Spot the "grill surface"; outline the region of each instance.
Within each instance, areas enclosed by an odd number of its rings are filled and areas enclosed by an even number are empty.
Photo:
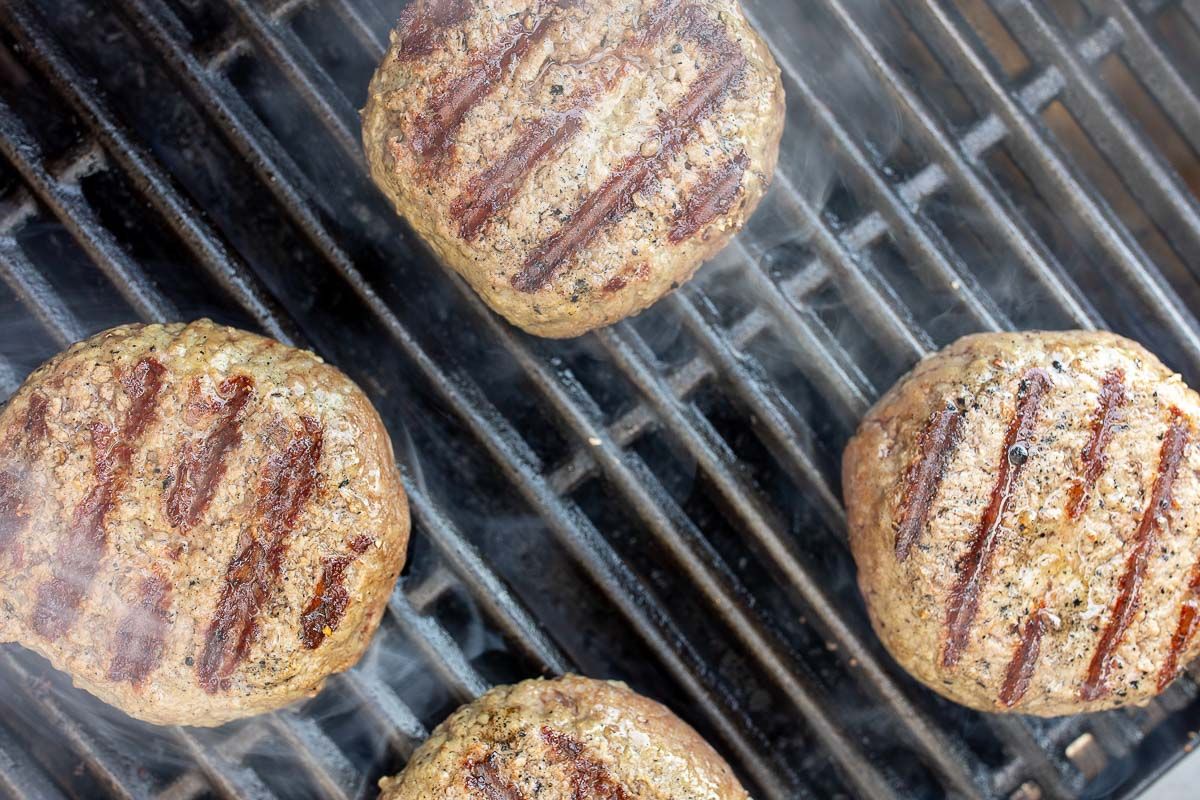
[[[491,684],[571,669],[624,680],[677,708],[731,759],[758,797],[1130,797],[1190,747],[1200,708],[1190,677],[1144,708],[1050,721],[974,714],[924,692],[887,658],[869,631],[846,545],[837,469],[841,448],[870,402],[921,355],[975,329],[1106,326],[1140,339],[1200,386],[1200,204],[1200,2],[913,0],[743,0],[785,70],[789,124],[775,187],[746,232],[692,283],[637,319],[573,342],[538,342],[509,328],[433,262],[368,184],[357,139],[357,112],[401,0],[0,0],[0,389],[6,397],[36,364],[70,342],[118,322],[209,316],[315,349],[362,384],[391,425],[416,520],[412,555],[369,658],[304,707],[210,731],[143,727],[76,691],[41,660],[15,647],[0,649],[0,792],[19,797],[372,796],[378,777],[397,770],[433,724]]]

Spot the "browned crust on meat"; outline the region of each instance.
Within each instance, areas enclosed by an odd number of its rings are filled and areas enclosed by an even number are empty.
[[[31,625],[38,634],[49,641],[61,638],[75,621],[79,606],[86,596],[108,544],[107,518],[119,501],[127,481],[135,448],[156,415],[158,399],[164,384],[166,369],[156,358],[145,356],[118,378],[130,403],[118,428],[102,421],[90,425],[93,465],[93,483],[75,508],[72,523],[58,549],[50,578],[39,587],[37,603],[32,614]]]
[[[1107,449],[1114,435],[1114,426],[1120,422],[1122,408],[1127,402],[1124,385],[1125,378],[1123,370],[1117,368],[1106,374],[1103,381],[1089,439],[1081,455],[1081,473],[1069,490],[1068,513],[1074,520],[1087,510],[1095,484],[1107,465]]]
[[[1021,629],[1021,635],[1008,666],[998,697],[1000,704],[1010,708],[1017,704],[1027,691],[1037,665],[1041,641],[1050,622],[1045,611],[1044,598],[1033,610],[1026,619]]]
[[[1184,443],[1200,410],[1200,397],[1137,343],[1107,333],[1070,331],[986,334],[967,337],[921,362],[871,409],[848,446],[842,467],[850,540],[873,627],[896,660],[930,688],[958,702],[983,710],[1052,715],[1104,709],[1147,700],[1200,651],[1188,578],[1200,551],[1200,517],[1195,500],[1200,489],[1200,454]],[[933,409],[945,408],[948,401],[963,412],[958,442],[929,508],[920,542],[903,561],[896,557],[896,529],[905,512],[903,487]],[[1017,383],[1032,370],[1042,370],[1054,383],[1042,395],[1032,428],[1013,437],[1014,425],[1023,416]],[[974,613],[946,614],[958,607],[970,610],[958,596],[978,576]],[[1021,469],[1007,469],[1011,447],[1028,437],[1028,446],[1016,456]]]
[[[428,55],[441,43],[441,38],[449,27],[465,21],[473,14],[473,8],[469,0],[414,0],[402,10],[397,27],[396,60],[405,61]]]
[[[346,569],[374,543],[370,536],[361,535],[354,538],[348,545],[346,554],[324,559],[321,576],[314,589],[312,598],[305,607],[300,619],[301,637],[305,647],[312,650],[318,647],[337,630],[351,600],[345,586]]]
[[[692,800],[746,800],[747,796],[726,763],[692,729],[659,704],[633,693],[622,684],[568,676],[555,680],[537,680],[496,688],[453,714],[413,756],[403,774],[381,780],[381,800],[415,800],[432,797],[448,800],[572,800],[583,798],[658,800],[686,797]]]
[[[225,457],[241,443],[241,418],[253,396],[254,382],[248,376],[236,375],[221,382],[213,399],[205,397],[195,381],[193,388],[193,398],[186,411],[189,422],[194,418],[214,417],[211,427],[201,438],[183,442],[177,466],[168,477],[169,484],[165,497],[167,521],[182,532],[187,532],[201,520],[225,472]]]
[[[140,599],[120,623],[111,644],[112,658],[108,673],[109,680],[116,682],[126,681],[135,687],[140,687],[147,677],[155,671],[161,663],[164,644],[168,629],[172,587],[162,575],[153,574],[143,579],[139,588]]]
[[[201,686],[210,694],[228,690],[233,676],[247,656],[259,630],[259,616],[266,600],[276,587],[292,533],[315,490],[319,479],[324,432],[319,422],[311,417],[301,415],[284,449],[268,454],[266,472],[258,490],[255,516],[241,536],[245,543],[229,563],[224,584],[205,638],[203,650],[196,664],[196,673]]]
[[[959,560],[956,568],[958,577],[950,593],[947,609],[947,631],[941,658],[943,667],[955,667],[967,644],[978,609],[980,595],[989,576],[992,560],[999,543],[999,529],[1012,496],[1014,486],[1031,457],[1035,430],[1043,401],[1054,386],[1049,374],[1041,368],[1032,368],[1021,377],[1017,392],[1016,408],[999,455],[999,466],[988,504],[980,520],[970,547]]]
[[[1197,629],[1200,625],[1200,573],[1200,560],[1191,569],[1185,597],[1180,607],[1178,621],[1169,643],[1159,675],[1157,685],[1159,691],[1164,690],[1177,676],[1180,668],[1179,659],[1189,649]]]
[[[634,207],[634,195],[644,191],[673,158],[698,132],[698,125],[716,110],[726,95],[733,90],[747,66],[747,59],[706,11],[688,4],[680,15],[678,26],[680,36],[697,43],[708,63],[681,101],[665,114],[639,150],[622,164],[570,214],[569,220],[529,254],[521,270],[510,281],[519,292],[532,293],[543,289],[557,272],[606,227],[617,222]],[[703,178],[698,188],[705,192]]]
[[[476,0],[464,20],[439,33],[439,44],[422,60],[401,57],[405,34],[400,31],[371,85],[364,115],[364,142],[373,177],[446,265],[461,274],[493,309],[529,332],[552,337],[574,336],[638,312],[684,281],[740,228],[762,197],[775,167],[785,110],[778,67],[733,0],[636,0],[632,3],[507,0],[486,4]]]
[[[1080,692],[1084,700],[1096,700],[1112,692],[1108,680],[1114,654],[1130,626],[1142,599],[1141,594],[1146,575],[1147,563],[1160,531],[1172,512],[1172,490],[1190,440],[1190,421],[1176,408],[1172,408],[1169,426],[1163,437],[1160,457],[1156,474],[1145,512],[1134,536],[1125,572],[1121,576],[1109,620],[1096,647]]]
[[[942,410],[933,412],[921,434],[909,466],[904,475],[904,486],[896,530],[895,546],[897,558],[902,561],[908,557],[912,548],[919,540],[928,519],[929,512],[957,442],[962,413],[951,403]]]
[[[202,321],[190,324],[123,326],[76,345],[35,372],[0,415],[6,438],[32,420],[29,452],[18,473],[0,451],[0,474],[19,474],[24,522],[10,546],[24,556],[22,569],[0,559],[0,603],[23,612],[0,617],[0,641],[17,641],[44,656],[82,687],[140,719],[163,724],[212,725],[279,707],[316,693],[327,676],[353,666],[368,644],[402,565],[410,523],[387,432],[367,399],[347,378],[312,355],[255,335]],[[342,577],[348,600],[339,626],[318,650],[305,648],[298,622],[328,559],[338,557],[366,525],[376,544],[347,567]],[[266,581],[246,584],[248,595],[264,597],[255,614],[235,615],[223,645],[206,644],[229,577],[236,576],[238,556],[253,542],[265,543]],[[310,438],[320,429],[321,451],[277,469],[297,432]],[[188,452],[196,490],[167,500]],[[75,582],[56,604],[46,598],[55,580]],[[253,396],[240,406],[242,379],[253,382]],[[89,545],[68,556],[77,538]],[[211,681],[197,675],[211,666]]]

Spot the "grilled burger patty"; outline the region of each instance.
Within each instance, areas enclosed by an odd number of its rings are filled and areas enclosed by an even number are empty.
[[[1145,700],[1162,690],[1200,650],[1195,632],[1200,591],[1200,519],[1194,502],[1200,489],[1196,420],[1200,420],[1200,397],[1142,346],[1113,334],[1089,332],[972,335],[925,359],[869,412],[845,453],[843,477],[851,544],[873,626],[896,660],[936,692],[976,709],[1050,715],[1097,710]]]
[[[462,275],[492,308],[523,329],[542,336],[571,337],[638,312],[684,281],[740,228],[760,200],[774,171],[784,119],[784,100],[778,67],[734,0],[412,0],[393,35],[392,46],[371,83],[363,124],[366,154],[374,179],[444,263]]]
[[[80,686],[135,717],[161,724],[211,725],[275,708],[318,692],[326,676],[354,665],[370,640],[403,562],[409,527],[407,507],[386,430],[368,400],[349,379],[314,356],[262,337],[201,321],[188,325],[129,325],[101,333],[49,361],[32,375],[0,415],[0,641],[16,641],[48,658]]]
[[[532,680],[491,690],[476,701],[459,709],[415,752],[403,774],[381,780],[381,800],[491,800],[573,800],[580,798],[659,800],[746,800],[748,796],[722,758],[690,727],[662,705],[632,692],[625,684],[570,676],[554,680]]]

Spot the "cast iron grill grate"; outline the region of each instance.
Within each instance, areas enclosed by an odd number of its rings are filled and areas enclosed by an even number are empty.
[[[921,355],[973,329],[1108,326],[1146,341],[1194,384],[1200,379],[1200,327],[1191,311],[1200,297],[1200,101],[1197,97],[1200,3],[1103,0],[908,2],[750,0],[744,4],[784,67],[790,122],[774,190],[746,232],[691,284],[637,319],[572,343],[539,342],[509,329],[431,261],[368,183],[359,152],[356,111],[400,0],[112,0],[4,0],[0,8],[0,388],[7,396],[33,366],[73,340],[118,322],[209,316],[315,349],[361,382],[392,426],[416,520],[413,553],[370,657],[303,708],[206,732],[135,725],[70,688],[40,660],[14,648],[0,652],[0,790],[16,796],[369,796],[450,709],[494,683],[572,669],[625,679],[676,707],[730,758],[759,797],[1129,797],[1189,747],[1200,703],[1186,678],[1145,709],[1047,721],[975,715],[924,692],[891,663],[871,635],[852,580],[837,471],[840,448],[871,401]]]

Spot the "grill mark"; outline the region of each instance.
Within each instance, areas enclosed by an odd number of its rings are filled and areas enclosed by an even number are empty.
[[[277,581],[289,543],[288,538],[316,486],[324,433],[315,418],[302,416],[300,430],[294,431],[285,451],[272,453],[259,487],[253,520],[242,534],[238,551],[228,565],[224,584],[206,635],[203,652],[195,664],[199,683],[210,694],[228,688],[231,678],[239,663],[245,659],[257,635],[260,610]]]
[[[465,781],[468,790],[483,800],[526,800],[519,787],[501,773],[498,754],[490,752],[482,759],[469,759],[464,763]]]
[[[635,32],[630,43],[637,48],[643,48],[654,42],[669,28],[679,24],[683,7],[683,0],[663,0],[657,3],[639,19],[639,30]]]
[[[943,666],[949,668],[957,664],[967,644],[969,634],[978,610],[981,590],[990,572],[991,562],[998,545],[999,528],[1016,482],[1029,458],[1033,432],[1043,402],[1053,385],[1047,372],[1039,368],[1031,368],[1023,375],[1017,393],[1016,410],[1007,430],[996,480],[989,503],[982,516],[969,550],[960,558],[956,566],[958,577],[949,597],[946,623],[947,633],[941,660]]]
[[[698,42],[709,54],[713,63],[706,68],[681,102],[660,118],[657,128],[646,144],[657,143],[657,149],[652,156],[633,155],[608,177],[596,191],[588,195],[562,226],[535,248],[511,280],[512,286],[520,292],[531,293],[544,288],[561,266],[573,255],[589,243],[605,226],[616,223],[633,207],[633,195],[644,189],[669,160],[695,136],[700,122],[714,112],[726,95],[742,77],[747,63],[744,55],[715,22],[703,16],[703,10],[689,4],[680,14],[680,35]]]
[[[324,559],[321,574],[312,597],[301,615],[301,639],[306,649],[314,649],[320,646],[328,635],[336,631],[350,602],[350,597],[344,583],[346,569],[371,546],[372,538],[362,534],[349,543],[350,554]]]
[[[631,800],[634,796],[618,781],[609,772],[606,766],[587,754],[581,742],[565,733],[543,725],[541,729],[541,737],[550,747],[558,761],[569,769],[573,800]]]
[[[19,423],[12,425],[6,438],[0,445],[0,456],[11,462],[5,467],[0,468],[0,554],[9,553],[17,538],[25,530],[30,514],[26,482],[31,464],[37,458],[37,446],[48,437],[47,417],[48,397],[36,392],[31,398]],[[14,561],[18,554],[13,550]]]
[[[34,448],[48,437],[47,415],[49,402],[47,397],[40,393],[36,393],[31,397],[25,412],[20,430],[20,444],[26,457],[32,455]]]
[[[239,375],[227,379],[219,385],[217,399],[203,402],[202,407],[205,412],[218,415],[217,419],[201,441],[184,443],[165,498],[167,522],[182,533],[190,531],[202,518],[226,470],[225,458],[241,443],[241,423],[242,413],[251,399],[254,383],[250,377]],[[201,404],[193,401],[190,408],[201,408]]]
[[[26,494],[23,487],[23,475],[4,469],[0,474],[0,553],[7,552],[19,534],[23,532],[29,517]]]
[[[682,0],[663,0],[642,16],[637,30],[617,47],[608,53],[619,66],[576,94],[571,108],[535,120],[504,155],[490,167],[472,177],[463,193],[452,205],[452,215],[459,220],[459,236],[468,241],[476,239],[486,226],[488,221],[510,205],[534,167],[552,153],[560,152],[583,127],[584,114],[599,98],[611,90],[628,70],[628,60],[638,51],[654,43],[667,27],[678,22]]]
[[[429,108],[420,116],[410,139],[413,151],[424,160],[447,154],[451,136],[477,102],[490,92],[504,73],[514,68],[531,48],[543,39],[550,29],[554,9],[565,5],[565,0],[554,5],[528,28],[521,20],[514,23],[490,50],[476,58],[468,71],[454,80],[431,100]]]
[[[404,62],[432,53],[447,28],[465,21],[474,15],[474,8],[468,0],[414,0],[400,14],[397,30],[400,40],[397,56],[397,61]]]
[[[1006,707],[1013,707],[1024,695],[1028,689],[1035,671],[1040,654],[1040,645],[1049,621],[1049,616],[1045,610],[1046,601],[1044,597],[1025,621],[1020,638],[1006,672],[1005,678],[999,693],[999,702]]]
[[[1192,567],[1189,583],[1185,593],[1186,599],[1181,605],[1177,627],[1172,636],[1166,657],[1158,679],[1157,688],[1161,693],[1177,676],[1179,669],[1178,663],[1180,655],[1187,649],[1200,623],[1200,573],[1200,560]]]
[[[1187,418],[1176,408],[1172,408],[1170,424],[1163,438],[1157,471],[1148,503],[1134,535],[1133,546],[1118,585],[1118,593],[1111,610],[1111,615],[1093,654],[1080,695],[1083,700],[1095,700],[1108,694],[1112,689],[1106,684],[1113,656],[1133,620],[1134,614],[1140,603],[1140,591],[1149,559],[1159,531],[1171,511],[1173,485],[1190,439]]]
[[[1107,465],[1107,449],[1115,433],[1115,427],[1122,417],[1121,408],[1128,402],[1124,384],[1125,375],[1121,368],[1110,370],[1104,377],[1098,399],[1098,405],[1091,426],[1091,432],[1081,456],[1082,474],[1070,487],[1067,511],[1070,518],[1076,519],[1085,512],[1090,502],[1092,490]]]
[[[534,121],[505,154],[489,168],[471,178],[462,196],[456,199],[451,208],[453,216],[459,220],[459,236],[468,241],[474,240],[484,229],[488,220],[510,204],[533,167],[550,153],[561,148],[582,128],[584,110],[592,104],[593,97],[583,97],[573,109]]]
[[[112,641],[113,657],[108,674],[109,680],[115,682],[128,682],[138,688],[150,674],[158,668],[162,659],[168,622],[167,617],[171,602],[171,585],[161,576],[153,575],[142,580],[139,588],[140,600],[128,613],[120,624]]]
[[[686,201],[685,206],[677,216],[668,237],[670,242],[676,244],[689,238],[702,228],[730,210],[739,194],[744,173],[750,161],[743,149],[729,162],[719,169],[709,172],[693,190]]]
[[[896,529],[895,548],[897,559],[902,562],[907,559],[913,546],[919,541],[949,463],[960,438],[962,414],[952,403],[940,411],[933,412],[918,438],[916,451],[904,477],[904,489],[900,506],[899,522]]]
[[[93,454],[93,484],[74,510],[71,526],[59,545],[50,578],[40,586],[32,620],[33,629],[44,638],[54,640],[64,635],[73,623],[107,545],[106,522],[127,482],[135,447],[154,417],[167,369],[154,358],[144,357],[120,379],[131,404],[119,429],[99,421],[90,426]]]

